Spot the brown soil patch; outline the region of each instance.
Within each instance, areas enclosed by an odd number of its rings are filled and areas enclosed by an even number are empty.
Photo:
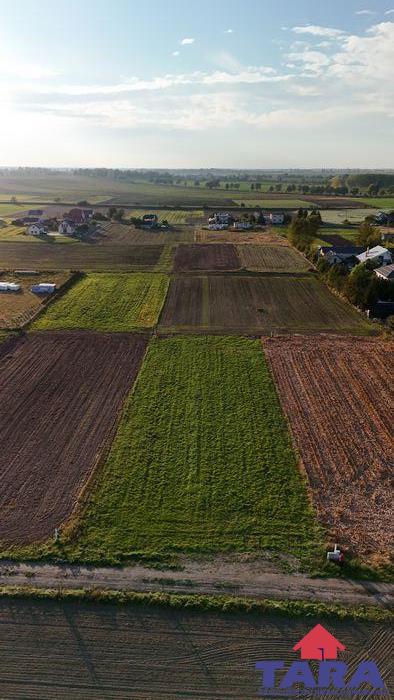
[[[33,333],[20,341],[10,350],[8,343],[0,347],[0,483],[0,539],[7,544],[25,544],[46,539],[62,523],[70,516],[81,490],[101,456],[114,428],[124,398],[135,380],[147,345],[147,337],[140,335],[79,332],[54,332],[50,333]]]
[[[264,341],[264,349],[272,368],[284,410],[288,416],[294,439],[307,474],[311,491],[321,522],[328,529],[333,540],[350,549],[364,559],[377,554],[385,555],[392,551],[393,535],[393,488],[394,444],[392,419],[393,413],[393,393],[389,374],[393,359],[394,343],[390,341],[320,337],[316,338],[268,339]]]

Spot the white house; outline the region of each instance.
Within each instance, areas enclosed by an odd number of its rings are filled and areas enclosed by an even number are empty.
[[[374,272],[377,277],[386,281],[394,281],[394,263],[378,268],[375,269]]]
[[[75,225],[70,221],[65,219],[59,223],[58,230],[59,234],[69,235],[73,235],[75,232]]]
[[[274,225],[280,225],[284,223],[284,218],[285,218],[283,213],[279,213],[271,212],[267,215],[263,215],[266,216],[264,217],[269,219],[270,223]]]
[[[231,224],[233,220],[231,213],[225,212],[218,212],[214,214],[208,219],[209,224],[220,224],[225,225],[227,226]]]
[[[47,229],[42,224],[38,223],[33,223],[28,227],[27,231],[28,235],[39,236],[44,235],[47,233]]]
[[[391,264],[392,261],[391,254],[388,249],[387,249],[382,246],[378,245],[374,247],[369,249],[369,248],[363,253],[359,254],[356,256],[360,264],[361,263],[365,263],[373,260],[374,264],[387,265]]]

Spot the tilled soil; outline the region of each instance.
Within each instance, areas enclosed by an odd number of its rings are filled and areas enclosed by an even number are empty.
[[[295,444],[300,453],[320,520],[329,531],[334,541],[348,548],[359,557],[373,561],[388,556],[393,544],[393,497],[394,438],[393,427],[394,395],[389,370],[393,367],[394,345],[392,341],[334,338],[299,338],[289,339],[268,339],[264,341],[264,348],[274,374],[283,408],[289,420]]]
[[[207,270],[213,271],[218,270],[236,270],[240,268],[240,263],[236,249],[233,245],[224,243],[225,244],[202,244],[180,245],[177,249],[174,266],[174,270],[178,272],[184,271]]]
[[[0,540],[5,544],[27,544],[45,539],[70,516],[82,488],[100,459],[115,427],[123,401],[137,375],[147,344],[147,336],[136,334],[115,334],[80,332],[31,333],[14,345],[5,344],[0,353]]]

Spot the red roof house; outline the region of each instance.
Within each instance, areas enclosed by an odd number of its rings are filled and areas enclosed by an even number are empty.
[[[71,221],[76,225],[85,223],[89,221],[93,214],[93,210],[89,209],[72,208],[68,213],[65,218]]]
[[[302,660],[314,659],[322,661],[322,660],[337,659],[338,651],[343,651],[347,648],[325,629],[322,625],[318,624],[303,637],[293,648],[294,652],[300,650]]]

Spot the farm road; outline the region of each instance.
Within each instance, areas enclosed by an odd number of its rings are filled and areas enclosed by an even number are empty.
[[[0,585],[15,586],[33,586],[39,588],[95,588],[143,592],[162,591],[193,594],[224,594],[260,598],[287,599],[314,601],[355,605],[363,604],[390,607],[394,602],[394,584],[340,579],[314,579],[302,574],[287,574],[276,571],[269,563],[258,561],[238,561],[225,557],[219,557],[206,561],[185,559],[182,563],[183,567],[181,571],[163,571],[139,565],[124,567],[98,567],[71,565],[60,565],[37,563],[23,563],[4,561],[0,563]]]

